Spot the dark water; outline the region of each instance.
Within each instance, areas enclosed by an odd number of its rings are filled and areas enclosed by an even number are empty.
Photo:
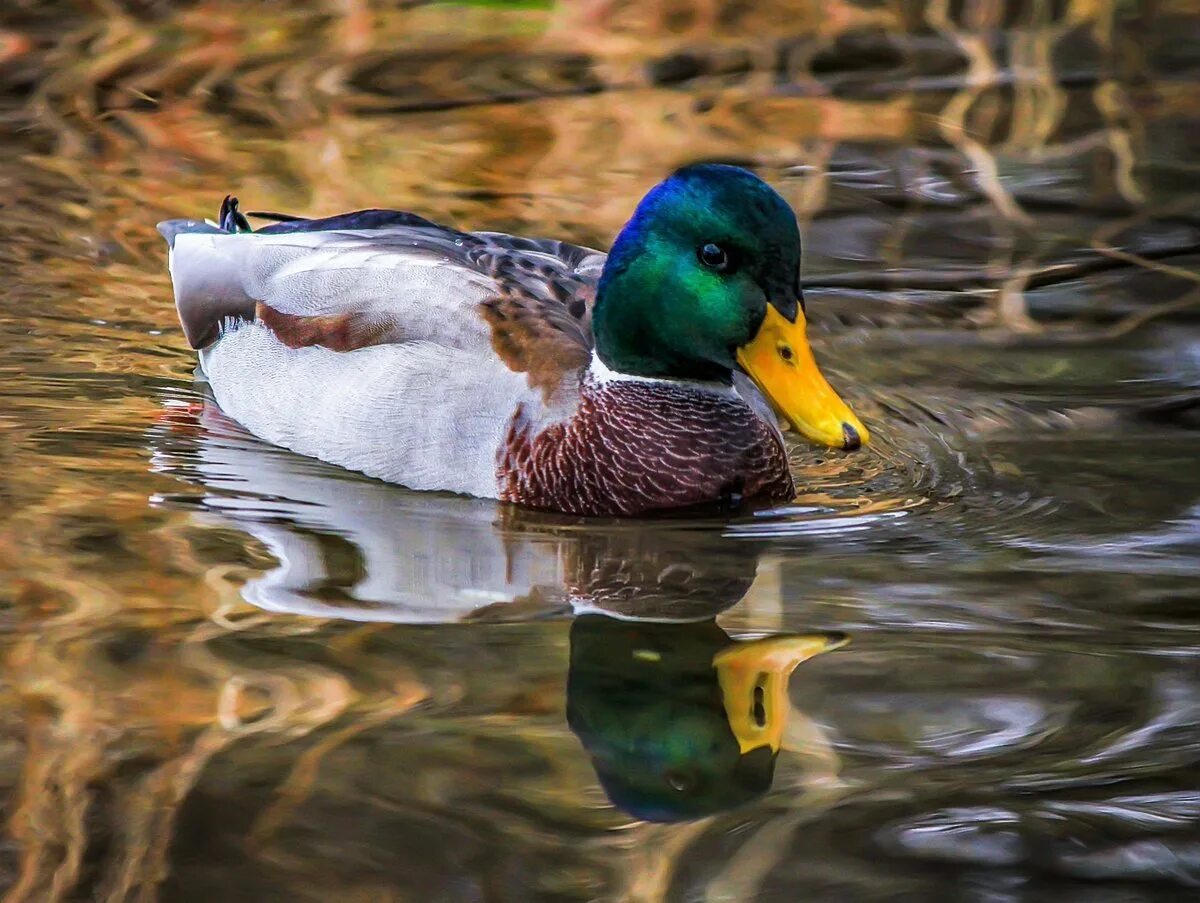
[[[1200,881],[1200,189],[1200,8],[1193,2],[766,3],[390,4],[209,3],[9,4],[0,15],[0,742],[0,885],[9,900],[849,900],[1128,901],[1193,899]],[[587,522],[385,486],[259,444],[208,403],[174,318],[156,220],[210,214],[231,189],[250,207],[318,214],[387,203],[463,226],[513,230],[606,245],[642,192],[673,167],[702,158],[743,162],[776,184],[801,215],[817,355],[879,439],[858,455],[792,448],[800,495],[791,506],[727,518]]]

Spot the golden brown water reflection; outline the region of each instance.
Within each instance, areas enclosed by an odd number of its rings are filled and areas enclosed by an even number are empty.
[[[1195,289],[1200,265],[1200,9],[1194,1],[832,2],[325,3],[10,3],[0,14],[0,642],[5,671],[0,726],[0,888],[9,900],[611,900],[1181,900],[1200,883],[1200,583],[1200,337]],[[380,485],[261,445],[208,403],[175,321],[157,220],[211,214],[228,190],[251,208],[317,214],[387,204],[463,226],[552,235],[604,247],[643,191],[675,166],[703,159],[742,162],[775,183],[801,215],[817,352],[879,439],[864,455],[792,450],[801,493],[792,505],[751,515],[619,523],[564,519]],[[791,667],[844,632],[851,645]],[[741,680],[717,664],[750,661]]]

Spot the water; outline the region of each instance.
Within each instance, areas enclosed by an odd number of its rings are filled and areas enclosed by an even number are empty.
[[[9,899],[320,900],[1178,900],[1200,883],[1200,490],[1197,146],[1200,9],[1184,0],[1148,10],[1101,3],[955,4],[550,4],[250,5],[214,0],[203,4],[17,5],[0,16],[0,623],[5,679],[0,685],[0,884]],[[702,158],[753,164],[801,213],[817,354],[878,440],[857,455],[792,448],[800,495],[787,507],[730,517],[589,522],[383,485],[261,445],[211,405],[176,326],[156,220],[212,213],[230,189],[249,207],[319,214],[388,203],[457,224],[606,244],[643,191],[671,168]]]

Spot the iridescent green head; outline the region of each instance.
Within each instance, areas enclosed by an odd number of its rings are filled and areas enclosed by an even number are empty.
[[[680,170],[650,191],[615,241],[601,280],[594,318],[598,354],[609,368],[633,375],[729,381],[739,347],[750,342],[763,321],[768,303],[775,303],[788,319],[794,319],[799,300],[800,236],[794,212],[775,190],[747,170],[725,165],[695,165]]]
[[[598,357],[609,369],[636,376],[730,382],[734,370],[743,370],[756,382],[780,414],[816,442],[854,448],[868,437],[865,429],[821,376],[808,346],[800,281],[801,242],[796,217],[784,198],[754,174],[733,166],[705,164],[683,168],[649,191],[615,241],[601,279],[592,321]]]

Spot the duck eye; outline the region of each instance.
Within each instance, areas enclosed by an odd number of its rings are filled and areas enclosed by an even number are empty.
[[[732,268],[732,258],[726,249],[715,243],[709,242],[700,246],[697,250],[698,258],[705,266],[722,273],[729,272]]]

